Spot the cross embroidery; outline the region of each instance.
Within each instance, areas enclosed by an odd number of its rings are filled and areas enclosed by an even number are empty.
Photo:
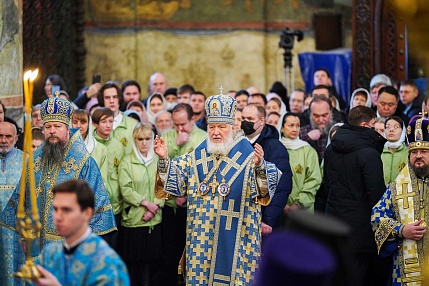
[[[70,174],[71,170],[77,170],[78,166],[78,164],[75,164],[76,159],[74,158],[70,158],[69,161],[66,161],[62,163],[62,167],[64,168],[64,173],[68,174],[69,172]]]
[[[239,218],[239,212],[234,212],[234,201],[233,199],[229,199],[228,206],[228,210],[221,210],[221,215],[227,217],[226,223],[225,230],[231,230],[232,220],[234,218]]]
[[[408,183],[402,183],[402,188],[401,193],[397,195],[397,198],[400,199],[402,198],[403,200],[404,209],[408,209],[409,207],[408,199],[409,197],[413,197],[415,194],[415,192],[408,193]]]
[[[235,168],[237,171],[240,167],[240,165],[236,163],[236,162],[241,155],[242,154],[241,152],[237,152],[232,158],[227,157],[223,160],[226,161],[226,165],[224,169],[222,171],[222,175],[224,176],[228,173],[231,168]]]
[[[204,174],[207,174],[208,172],[208,166],[209,162],[213,161],[214,159],[211,157],[207,157],[206,154],[205,150],[201,150],[201,159],[199,159],[196,161],[196,165],[202,164],[202,166]]]

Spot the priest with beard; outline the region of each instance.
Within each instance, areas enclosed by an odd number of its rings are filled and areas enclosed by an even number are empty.
[[[275,165],[264,160],[262,147],[256,143],[254,149],[241,131],[236,133],[233,126],[237,107],[235,99],[222,93],[208,98],[205,103],[208,126],[208,137],[194,150],[172,160],[168,159],[168,150],[163,138],[155,138],[154,151],[159,157],[158,167],[159,183],[156,193],[158,198],[166,198],[170,195],[177,196],[186,196],[188,201],[186,243],[186,282],[190,285],[213,285],[217,284],[246,285],[251,283],[261,255],[261,205],[268,205],[282,174]]]
[[[384,194],[372,209],[371,221],[378,252],[380,256],[388,257],[393,254],[393,268],[390,285],[427,285],[428,280],[427,273],[429,269],[428,255],[429,251],[429,236],[427,232],[427,225],[429,217],[429,120],[423,111],[423,117],[411,122],[407,128],[407,138],[409,155],[407,164],[400,172],[396,179],[389,184]]]
[[[70,122],[73,112],[70,102],[58,97],[52,97],[44,101],[41,105],[41,114],[44,124],[45,143],[34,152],[34,166],[37,203],[42,228],[40,237],[34,241],[30,252],[33,257],[37,256],[46,243],[62,239],[55,228],[53,217],[52,195],[51,191],[54,186],[67,180],[76,179],[82,179],[89,183],[95,194],[95,213],[90,222],[90,226],[95,234],[104,235],[116,231],[116,227],[111,205],[97,164],[87,151],[83,140],[78,129],[70,128]],[[16,216],[19,198],[19,188],[16,188],[11,198],[1,214],[1,224],[15,231],[16,221]],[[25,204],[26,210],[30,209],[29,199],[26,199]]]
[[[300,139],[306,142],[316,150],[318,157],[319,164],[322,164],[325,150],[326,149],[329,135],[329,131],[333,125],[338,122],[333,120],[333,107],[331,102],[326,96],[315,96],[309,105],[310,115],[310,124],[301,126],[300,131]],[[323,183],[322,184],[316,193],[314,205],[314,210],[324,212],[326,207],[327,195],[327,189]]]

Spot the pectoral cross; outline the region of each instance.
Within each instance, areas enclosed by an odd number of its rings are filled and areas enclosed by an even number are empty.
[[[402,187],[401,194],[399,194],[397,195],[397,199],[403,199],[403,203],[404,209],[408,209],[409,207],[408,197],[412,197],[417,193],[413,192],[408,193],[408,183],[402,183]]]
[[[214,181],[210,183],[208,183],[208,188],[209,186],[212,190],[212,196],[213,198],[216,192],[217,186],[218,188],[218,184],[215,178]]]

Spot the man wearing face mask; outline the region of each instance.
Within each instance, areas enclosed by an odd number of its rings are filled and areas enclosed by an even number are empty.
[[[283,212],[285,206],[292,189],[292,175],[289,162],[289,155],[287,150],[279,139],[279,134],[277,130],[274,126],[269,125],[265,123],[266,112],[263,106],[252,104],[245,106],[242,112],[242,117],[241,128],[252,145],[258,144],[262,146],[264,153],[264,159],[275,164],[283,173],[278,185],[274,196],[268,206],[262,208],[262,235],[270,234],[272,230],[280,225]]]

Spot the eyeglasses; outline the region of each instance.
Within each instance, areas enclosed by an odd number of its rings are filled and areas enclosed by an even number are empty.
[[[390,125],[386,125],[385,128],[386,129],[395,129],[396,130],[401,128],[401,126],[399,125],[392,125],[394,126]]]

